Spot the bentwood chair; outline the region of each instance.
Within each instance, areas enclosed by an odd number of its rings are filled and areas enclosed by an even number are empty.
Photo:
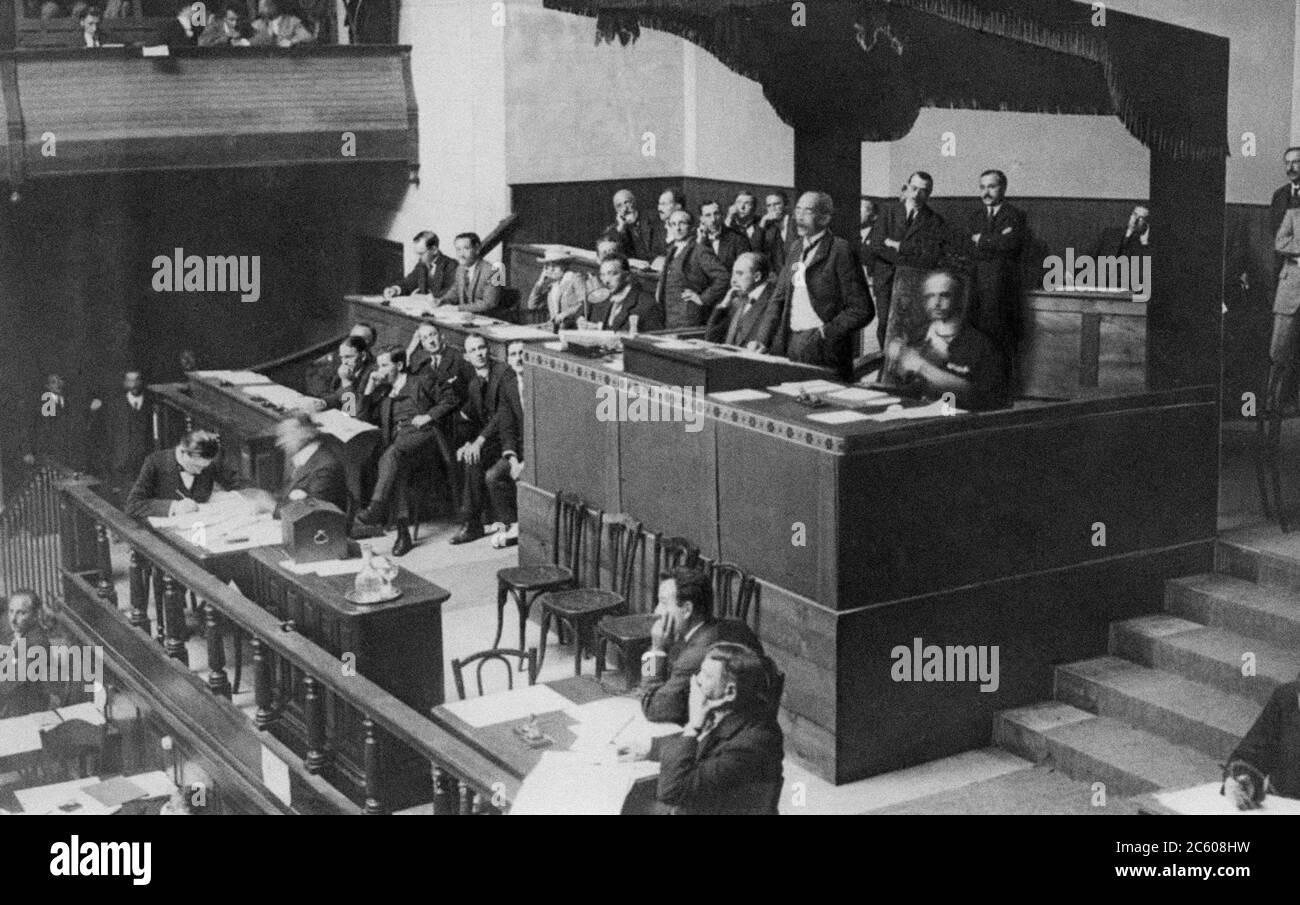
[[[698,549],[683,537],[664,537],[656,533],[654,568],[651,589],[645,604],[630,613],[608,615],[596,625],[596,678],[602,678],[606,665],[608,645],[613,644],[618,650],[627,681],[635,681],[628,668],[637,663],[650,644],[650,631],[656,618],[655,613],[658,578],[662,571],[669,571],[679,567],[699,565],[700,559]]]
[[[723,562],[711,565],[712,581],[714,592],[714,612],[717,617],[748,623],[750,613],[757,596],[757,580],[752,576],[748,575],[736,564]]]
[[[538,596],[544,593],[572,587],[576,584],[585,551],[590,542],[585,504],[575,496],[562,492],[556,494],[555,500],[551,548],[552,564],[505,568],[497,572],[497,628],[492,647],[498,647],[503,631],[504,611],[507,600],[513,597],[518,611],[520,648],[525,648],[525,632],[530,609]],[[597,562],[599,555],[599,532],[597,528],[596,545]],[[546,637],[543,632],[540,646],[544,654]]]
[[[612,591],[599,588],[601,577],[601,562],[598,542],[595,560],[595,587],[587,588],[581,587],[545,593],[539,598],[543,608],[541,636],[545,640],[552,619],[567,623],[573,629],[575,650],[574,675],[580,675],[583,653],[594,651],[593,635],[597,624],[608,615],[625,612],[634,584],[640,551],[644,549],[644,540],[640,523],[626,516],[621,515],[610,518],[609,531],[610,569]],[[544,663],[545,649],[540,652]]]
[[[470,664],[477,662],[475,673],[478,696],[484,695],[483,676],[483,669],[489,662],[498,661],[504,664],[508,690],[513,690],[514,672],[513,659],[527,664],[528,685],[535,685],[537,676],[537,648],[531,648],[526,650],[494,649],[478,652],[463,658],[451,660],[451,666],[459,700],[466,700],[466,693],[463,678],[463,669]]]

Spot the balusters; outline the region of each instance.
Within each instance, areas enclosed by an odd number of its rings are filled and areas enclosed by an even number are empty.
[[[253,653],[254,677],[254,696],[257,707],[254,722],[259,730],[265,730],[279,719],[279,715],[274,706],[274,697],[272,683],[272,671],[268,653],[262,640],[254,636],[250,639]]]
[[[213,693],[228,699],[232,699],[232,688],[226,673],[225,647],[222,628],[223,618],[214,604],[204,601],[200,605],[206,617],[207,652],[209,668],[207,683]]]
[[[361,722],[365,736],[364,747],[365,797],[364,814],[375,815],[387,813],[382,801],[382,791],[380,787],[380,744],[377,728],[374,722],[367,717]]]
[[[117,597],[113,582],[113,570],[111,558],[111,547],[108,529],[102,524],[96,523],[95,530],[98,576],[97,585],[97,595],[103,603],[116,609]]]
[[[179,661],[188,666],[188,654],[183,635],[185,628],[184,603],[186,588],[171,576],[164,574],[162,580],[165,616],[164,650],[168,656]]]
[[[310,774],[320,774],[328,763],[328,755],[326,749],[326,736],[324,696],[320,681],[309,675],[304,675],[305,701],[305,717],[307,726],[308,748],[304,758],[304,765]],[[367,765],[369,761],[369,751],[367,747]]]
[[[477,797],[472,787],[467,783],[463,781],[458,781],[459,803],[459,816],[468,816],[473,815],[475,810]]]
[[[148,613],[148,601],[152,570],[150,562],[139,552],[133,549],[130,555],[129,587],[130,591],[130,611],[129,622],[133,627],[142,631],[147,635],[150,633],[150,621]]]
[[[448,773],[435,765],[432,770],[433,782],[433,813],[438,816],[455,815],[459,812],[455,779]]]

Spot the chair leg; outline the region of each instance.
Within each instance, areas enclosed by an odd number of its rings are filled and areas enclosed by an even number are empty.
[[[584,648],[584,637],[583,626],[581,620],[575,619],[571,627],[574,635],[575,658],[574,667],[574,676],[581,676],[581,667]]]
[[[552,616],[550,611],[544,607],[543,612],[541,626],[541,643],[539,644],[538,661],[538,670],[539,676],[545,658],[547,646],[546,642]]]
[[[595,644],[596,649],[595,658],[595,676],[598,681],[602,678],[606,663],[605,663],[607,651],[607,641],[606,637],[600,634],[600,630],[597,628],[597,638]]]
[[[515,593],[519,619],[519,650],[526,651],[526,628],[530,607],[528,603],[527,591]],[[527,667],[526,661],[521,657],[520,670],[524,671]],[[545,648],[545,635],[543,632],[541,646]]]
[[[498,647],[503,631],[504,610],[510,589],[504,581],[498,580],[497,607],[497,625],[494,640],[491,646],[494,649]]]

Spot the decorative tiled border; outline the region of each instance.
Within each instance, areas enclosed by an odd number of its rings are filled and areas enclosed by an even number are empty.
[[[846,439],[782,421],[776,420],[706,398],[694,400],[694,410],[716,421],[780,439],[821,452],[845,454],[849,445]],[[634,385],[664,387],[668,385],[640,377],[631,377],[603,366],[579,362],[543,349],[526,346],[523,359],[525,364],[568,376],[595,385],[612,385],[623,391]]]

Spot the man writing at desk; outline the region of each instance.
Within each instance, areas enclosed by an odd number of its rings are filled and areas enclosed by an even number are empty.
[[[700,667],[710,646],[722,641],[742,644],[762,655],[761,643],[745,623],[732,620],[716,619],[713,614],[713,589],[707,573],[702,568],[678,568],[661,576],[658,594],[657,619],[651,630],[651,648],[642,659],[642,710],[649,721],[685,724],[689,717],[689,698],[693,677]]]
[[[166,517],[197,512],[199,504],[207,503],[216,490],[241,490],[249,485],[245,479],[219,461],[221,452],[220,438],[217,434],[199,430],[186,434],[175,449],[158,451],[146,458],[134,485],[128,495],[125,506],[127,513],[135,518]]]
[[[983,410],[1003,407],[1007,404],[1001,359],[991,340],[965,322],[967,287],[954,275],[944,270],[929,274],[924,284],[923,295],[930,323],[924,338],[919,344],[906,345],[900,340],[892,341],[888,351],[896,371],[905,381],[927,396],[939,397],[950,393],[955,396],[958,407],[969,410]]]

